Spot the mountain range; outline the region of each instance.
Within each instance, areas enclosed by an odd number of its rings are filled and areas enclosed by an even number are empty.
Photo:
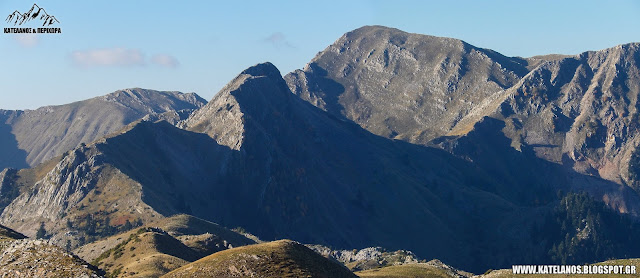
[[[511,141],[510,146],[519,151],[529,146],[537,157],[563,166],[579,173],[597,177],[634,188],[635,167],[629,167],[629,161],[638,144],[637,121],[637,98],[639,90],[639,43],[631,43],[599,51],[591,51],[572,56],[564,55],[539,56],[530,58],[506,57],[494,51],[476,47],[459,40],[405,33],[396,29],[375,27],[360,28],[346,34],[318,55],[302,70],[294,71],[285,77],[293,93],[335,116],[350,120],[375,134],[416,144],[438,146],[464,136],[484,117],[494,118],[505,125],[501,133]],[[632,212],[631,208],[619,207],[624,212]]]
[[[390,250],[411,250],[418,257],[429,260],[437,258],[451,266],[479,273],[516,264],[589,263],[614,257],[637,257],[639,241],[634,234],[639,210],[638,95],[640,91],[640,44],[632,43],[576,55],[550,55],[527,58],[509,57],[453,39],[414,34],[380,26],[366,26],[349,32],[316,56],[304,68],[283,76],[272,63],[260,63],[243,71],[207,102],[195,95],[132,88],[82,102],[28,111],[1,111],[1,167],[10,167],[0,173],[0,223],[31,237],[37,235],[40,223],[51,243],[82,251],[112,237],[129,238],[138,226],[148,227],[182,213],[226,227],[239,227],[264,240],[289,239],[341,249],[359,249],[377,245]],[[276,247],[273,256],[291,261],[302,274],[328,262],[313,258],[308,265],[288,256],[308,252],[295,243],[283,241],[246,250],[250,255],[204,248],[214,255],[202,258],[201,245],[189,245],[173,237],[198,236],[202,234],[174,234],[160,230],[143,230],[119,248],[128,258],[138,256],[135,238],[165,244],[182,253],[170,254],[161,273],[177,276],[218,263],[225,270],[241,266],[219,261],[233,256],[248,257]],[[142,264],[128,266],[112,249],[100,266],[112,272],[139,272]],[[416,267],[433,271],[433,267],[461,274],[437,263]],[[249,272],[237,271],[246,274],[263,268],[257,259]],[[166,252],[160,247],[147,252]]]

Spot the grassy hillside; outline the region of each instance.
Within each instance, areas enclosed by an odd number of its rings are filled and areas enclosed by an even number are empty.
[[[140,228],[126,239],[113,248],[108,250],[92,261],[92,263],[105,270],[113,277],[123,276],[130,277],[156,277],[195,260],[199,257],[196,252],[162,230],[153,228]]]
[[[398,265],[389,266],[381,268],[366,270],[354,273],[360,277],[375,278],[390,278],[394,277],[413,278],[452,278],[471,277],[473,274],[457,270],[449,266],[448,266],[437,260],[433,260],[426,263],[421,263]]]
[[[380,278],[402,277],[405,278],[416,278],[420,277],[431,278],[443,278],[456,277],[448,274],[445,270],[439,269],[435,267],[430,266],[421,264],[416,264],[412,265],[405,265],[391,266],[382,268],[356,272],[359,277]]]
[[[356,277],[347,268],[318,254],[304,246],[295,242],[287,240],[281,240],[272,242],[240,247],[219,252],[177,269],[162,277],[282,277],[330,277],[334,278],[345,277]]]
[[[187,215],[177,215],[151,223],[142,228],[138,228],[85,245],[75,250],[80,257],[97,265],[113,276],[130,277],[156,277],[203,257],[225,249],[254,243],[254,241],[214,223]]]
[[[355,272],[359,277],[376,278],[393,278],[397,277],[410,278],[462,278],[466,277],[483,278],[578,278],[611,278],[638,277],[638,274],[566,274],[514,274],[512,269],[489,270],[484,274],[478,275],[455,269],[436,260],[424,263],[397,265]],[[611,260],[592,264],[599,265],[635,266],[637,271],[640,271],[640,259],[623,259],[621,260]]]

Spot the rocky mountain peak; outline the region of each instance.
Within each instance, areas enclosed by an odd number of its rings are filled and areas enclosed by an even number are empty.
[[[281,78],[281,76],[280,72],[273,64],[269,62],[267,62],[263,63],[257,64],[248,68],[244,70],[241,74],[247,74],[253,76],[268,76],[277,78]]]
[[[216,140],[219,144],[227,146],[233,149],[239,149],[243,141],[246,125],[251,120],[265,119],[271,115],[282,113],[287,109],[287,104],[292,96],[278,69],[272,64],[268,62],[253,66],[243,71],[232,81],[228,84],[205,106],[192,114],[190,118],[186,120],[185,125],[188,130],[207,134]]]
[[[338,117],[345,118],[378,135],[424,144],[433,138],[444,135],[484,100],[512,86],[528,73],[527,60],[503,56],[496,52],[471,45],[456,39],[408,33],[396,29],[378,26],[366,26],[347,33],[319,54],[303,69],[288,74],[285,78],[292,92],[312,104]]]

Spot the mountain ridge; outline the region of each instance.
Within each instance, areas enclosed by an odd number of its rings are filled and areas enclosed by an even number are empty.
[[[0,153],[0,168],[12,167],[18,169],[36,165],[61,154],[75,147],[81,143],[89,143],[149,114],[157,114],[184,109],[196,109],[207,103],[194,93],[184,94],[177,92],[166,92],[134,88],[116,91],[110,94],[68,104],[42,107],[34,110],[0,110],[0,139],[2,139]]]
[[[466,114],[473,104],[494,93],[509,87],[528,72],[524,60],[508,58],[494,51],[476,47],[456,39],[406,33],[396,29],[378,26],[366,26],[347,33],[312,59],[303,70],[296,70],[285,77],[292,91],[307,101],[340,117],[344,117],[381,136],[406,140],[415,143],[425,143],[441,134]],[[469,95],[480,94],[470,102],[460,102],[464,95]],[[479,74],[469,70],[468,66],[480,65]],[[442,123],[434,122],[435,117]]]

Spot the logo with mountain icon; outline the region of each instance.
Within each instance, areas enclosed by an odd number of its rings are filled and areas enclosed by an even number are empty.
[[[60,23],[56,17],[48,14],[45,10],[34,3],[30,10],[25,13],[21,13],[16,10],[11,14],[6,17],[6,22],[11,23],[15,26],[17,25],[21,25],[32,20],[37,20],[42,21],[42,26],[44,27],[52,25],[58,23]]]

